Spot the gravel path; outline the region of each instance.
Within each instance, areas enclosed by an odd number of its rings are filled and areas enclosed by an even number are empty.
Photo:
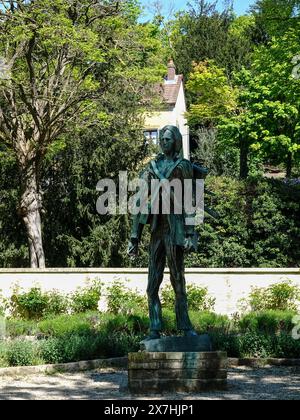
[[[59,374],[52,376],[41,375],[25,378],[0,378],[0,400],[123,400],[134,400],[126,390],[127,372],[109,369],[77,374]],[[269,368],[260,369],[244,368],[235,368],[229,370],[229,386],[228,391],[224,392],[207,393],[190,395],[186,394],[173,394],[155,398],[147,396],[138,399],[161,400],[240,400],[300,400],[300,368]]]

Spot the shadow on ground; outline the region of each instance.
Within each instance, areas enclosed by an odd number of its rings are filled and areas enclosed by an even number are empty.
[[[136,400],[140,399],[157,400],[249,400],[300,400],[300,370],[296,368],[265,368],[261,369],[243,368],[236,368],[229,371],[228,391],[218,392],[207,392],[200,394],[168,394],[156,397],[148,396],[136,398],[130,395],[126,389],[127,379],[127,372],[123,371],[109,372],[101,371],[73,374],[61,374],[53,376],[42,375],[25,378],[0,378],[0,400]]]

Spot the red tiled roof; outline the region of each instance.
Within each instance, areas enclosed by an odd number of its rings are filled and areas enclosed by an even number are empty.
[[[183,81],[183,75],[179,75],[177,76],[176,77],[176,82],[172,83],[165,81],[164,83],[160,84],[159,89],[161,95],[164,102],[169,105],[174,105],[176,104],[180,89],[181,84]]]

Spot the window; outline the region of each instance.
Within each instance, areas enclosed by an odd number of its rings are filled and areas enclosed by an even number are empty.
[[[159,130],[157,129],[155,130],[150,130],[144,131],[144,135],[146,139],[150,142],[151,142],[156,145],[158,144],[159,136]]]

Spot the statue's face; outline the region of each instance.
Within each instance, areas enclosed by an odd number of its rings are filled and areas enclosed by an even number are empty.
[[[174,151],[175,151],[175,140],[173,135],[171,131],[167,130],[164,134],[164,135],[161,141],[161,146],[163,153],[168,154],[169,154]]]

